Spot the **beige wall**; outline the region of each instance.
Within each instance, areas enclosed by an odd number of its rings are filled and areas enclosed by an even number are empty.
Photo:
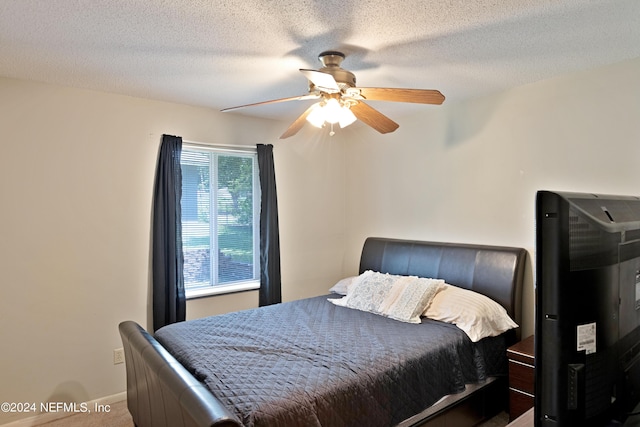
[[[124,368],[112,365],[112,350],[121,346],[116,324],[128,318],[147,326],[151,195],[160,134],[175,134],[194,141],[230,144],[274,143],[279,196],[284,300],[322,294],[337,278],[357,272],[357,260],[366,235],[433,240],[515,245],[534,251],[534,195],[538,188],[640,195],[638,169],[640,126],[636,117],[640,107],[640,59],[588,72],[545,81],[464,103],[447,102],[441,107],[425,107],[424,113],[398,119],[401,128],[384,137],[359,124],[331,136],[307,127],[296,137],[281,141],[276,138],[290,124],[221,114],[214,110],[0,78],[0,128],[2,132],[0,164],[0,269],[2,276],[0,299],[0,402],[62,400],[80,402],[124,392]],[[189,318],[257,306],[257,292],[250,292],[188,302]],[[529,265],[525,298],[525,334],[533,331],[533,270]],[[17,418],[0,413],[0,424]]]
[[[121,320],[132,319],[147,327],[149,283],[151,197],[159,144],[162,133],[179,135],[191,141],[230,144],[276,143],[275,158],[280,197],[283,261],[283,293],[285,300],[323,293],[341,275],[343,251],[343,150],[333,140],[326,144],[314,139],[281,144],[277,139],[284,128],[281,123],[226,114],[208,109],[0,78],[0,128],[2,132],[0,162],[0,326],[0,402],[86,401],[121,393],[125,388],[123,365],[113,366],[112,351],[122,346],[116,327]],[[189,318],[258,306],[256,291],[189,301],[187,309]],[[0,424],[32,414],[0,414]]]
[[[640,195],[640,121],[638,117],[640,110],[640,59],[591,71],[540,82],[491,96],[462,103],[447,103],[410,118],[402,118],[398,131],[380,139],[371,132],[353,132],[348,143],[347,176],[347,239],[345,271],[357,272],[357,257],[364,238],[369,235],[416,239],[520,246],[528,249],[532,260],[534,255],[534,198],[537,190],[564,190],[603,193]],[[534,313],[533,267],[529,264],[524,299],[523,335],[533,333]]]

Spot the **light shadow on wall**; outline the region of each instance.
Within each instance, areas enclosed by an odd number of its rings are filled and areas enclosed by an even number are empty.
[[[446,106],[444,117],[446,117],[446,133],[444,137],[444,144],[448,147],[453,147],[471,142],[476,137],[482,133],[487,125],[491,120],[500,103],[499,97],[494,96],[480,98],[451,104]]]

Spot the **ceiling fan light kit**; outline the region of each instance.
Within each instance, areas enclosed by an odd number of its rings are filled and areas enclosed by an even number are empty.
[[[399,125],[363,101],[368,100],[375,100],[397,102],[404,102],[439,105],[445,100],[444,96],[438,90],[416,89],[382,88],[356,88],[356,79],[353,73],[340,67],[345,56],[342,52],[334,51],[324,51],[318,57],[323,66],[318,70],[299,69],[301,73],[309,80],[309,93],[304,95],[267,101],[225,109],[221,111],[228,111],[246,107],[296,100],[320,99],[295,120],[293,124],[282,134],[281,139],[287,138],[296,134],[304,125],[307,121],[316,127],[322,128],[328,122],[331,126],[330,136],[334,134],[333,125],[338,123],[342,129],[359,119],[382,134],[395,131]]]
[[[330,98],[327,100],[314,104],[313,108],[306,118],[307,121],[316,127],[321,128],[326,124],[324,123],[334,124],[338,123],[342,129],[358,120],[351,110],[348,102],[344,102],[335,98]]]

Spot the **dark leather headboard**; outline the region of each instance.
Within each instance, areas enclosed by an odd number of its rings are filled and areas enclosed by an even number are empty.
[[[526,255],[526,250],[522,248],[466,244],[413,241],[371,237],[366,239],[362,252],[360,264],[360,273],[369,270],[385,273],[443,279],[448,283],[484,294],[504,306],[511,317],[520,325],[522,320],[522,293]]]

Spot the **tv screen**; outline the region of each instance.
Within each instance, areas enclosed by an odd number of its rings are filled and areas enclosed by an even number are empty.
[[[536,194],[536,250],[535,407],[535,427],[619,425],[625,423],[640,400],[640,197],[540,191]]]

